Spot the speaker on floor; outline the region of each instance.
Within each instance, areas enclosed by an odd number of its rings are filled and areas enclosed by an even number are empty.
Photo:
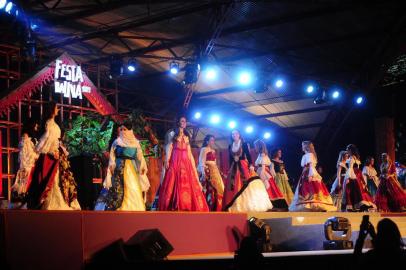
[[[127,255],[126,256],[125,246],[124,242],[122,238],[120,238],[97,252],[93,256],[91,262],[96,265],[115,264],[120,265],[129,261]]]
[[[129,260],[134,261],[147,261],[162,260],[166,258],[173,250],[172,246],[169,242],[162,234],[158,229],[148,229],[146,230],[140,230],[135,233],[125,244],[126,254]]]

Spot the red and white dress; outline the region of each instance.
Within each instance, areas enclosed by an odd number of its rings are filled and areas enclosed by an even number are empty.
[[[330,194],[322,180],[322,177],[318,173],[316,169],[317,160],[313,153],[307,153],[302,157],[301,164],[303,170],[297,186],[295,191],[294,198],[289,208],[290,211],[337,211],[337,209],[334,205]]]
[[[224,189],[224,184],[220,172],[216,163],[216,154],[215,150],[208,147],[203,147],[200,152],[198,170],[201,174],[201,178],[200,178],[205,190],[206,200],[211,211],[222,211],[222,204]]]
[[[158,210],[163,211],[209,211],[198,177],[188,137],[181,134],[175,141],[169,140],[166,151],[166,157],[169,164],[169,168],[165,172],[164,178],[159,191]],[[173,130],[170,134],[173,139],[174,135]]]
[[[283,194],[280,190],[276,183],[274,178],[275,172],[273,168],[273,164],[270,159],[268,155],[262,152],[257,158],[255,162],[255,166],[257,167],[257,173],[263,182],[268,193],[270,199],[274,208],[287,209],[288,205]]]
[[[402,212],[406,211],[406,193],[402,188],[396,177],[396,169],[393,163],[386,163],[381,166],[381,174],[380,181],[375,198],[375,202],[377,206],[379,211],[392,212]]]
[[[345,176],[343,189],[345,192],[345,201],[342,203],[345,204],[345,209],[348,211],[360,211],[370,209],[376,209],[376,206],[373,202],[373,200],[367,189],[367,186],[364,180],[360,166],[361,162],[354,156],[347,159],[347,167],[348,169]]]

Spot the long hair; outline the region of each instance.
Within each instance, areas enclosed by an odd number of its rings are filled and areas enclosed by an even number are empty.
[[[233,132],[238,132],[241,142],[242,145],[244,142],[244,140],[242,136],[240,131],[236,129],[235,129],[233,130],[232,131],[230,137],[230,139],[231,145],[234,141],[232,135]]]
[[[215,136],[210,134],[207,134],[204,139],[202,146],[203,147],[207,147],[209,142],[211,138],[215,138]]]
[[[387,162],[382,161],[381,164],[380,169],[382,173],[383,169],[385,169],[385,166],[388,170],[392,162],[388,154],[386,153],[382,153],[382,157],[385,156],[387,157]]]
[[[266,145],[264,141],[260,139],[259,139],[255,141],[254,144],[256,151],[260,154],[264,154],[268,155],[268,151]]]
[[[340,151],[337,162],[337,167],[341,165],[340,164],[343,160],[344,157],[347,153],[347,151],[343,150],[344,151]]]
[[[41,135],[45,133],[46,129],[46,125],[47,121],[51,119],[52,118],[55,111],[56,106],[57,108],[57,103],[53,101],[50,101],[47,105],[44,110],[44,115],[40,130],[40,133]],[[55,122],[57,122],[56,119]]]
[[[30,137],[32,138],[36,138],[38,135],[38,130],[35,130],[35,128],[38,124],[39,125],[38,121],[35,119],[30,118],[26,120],[26,121],[23,125],[23,127],[21,131],[21,134],[26,134]]]
[[[355,147],[357,146],[353,144],[349,144],[346,148],[348,152],[351,152],[351,155],[355,156],[359,161],[360,159],[360,155],[357,147]]]
[[[394,222],[388,218],[385,218],[378,222],[377,229],[377,234],[373,242],[374,248],[380,251],[387,252],[393,252],[397,250],[401,250],[405,245],[403,241],[398,227],[395,222]]]
[[[365,165],[368,166],[371,164],[371,160],[374,159],[372,156],[367,156],[365,161]]]
[[[304,147],[305,151],[306,151],[313,154],[315,157],[317,161],[317,155],[315,150],[314,145],[311,141],[303,141],[302,144]]]
[[[179,123],[182,118],[185,118],[186,121],[188,119],[185,116],[181,115],[176,119],[174,130],[175,134],[173,138],[173,142],[176,142],[178,138],[180,135],[180,127]],[[189,133],[186,129],[183,129],[183,134],[189,138],[190,141],[191,137]]]
[[[275,158],[278,152],[278,151],[282,151],[282,149],[278,147],[271,150],[271,157],[272,159]]]

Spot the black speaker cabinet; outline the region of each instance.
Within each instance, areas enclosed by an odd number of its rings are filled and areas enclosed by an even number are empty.
[[[131,237],[125,244],[126,248],[125,247],[127,257],[132,261],[145,261],[161,260],[165,259],[168,254],[173,251],[173,247],[162,234],[158,229],[149,229],[145,230],[140,230]]]

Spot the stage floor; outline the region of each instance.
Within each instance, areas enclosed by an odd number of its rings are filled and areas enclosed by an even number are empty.
[[[360,223],[365,213],[320,212],[272,212],[250,213],[229,213],[217,212],[207,213],[185,212],[113,212],[79,211],[40,211],[18,210],[0,210],[0,254],[9,264],[14,269],[79,269],[83,267],[85,261],[89,260],[94,253],[115,241],[121,238],[126,241],[139,230],[158,228],[175,249],[168,257],[173,260],[189,260],[206,258],[221,259],[232,258],[237,245],[232,233],[232,227],[247,235],[247,219],[254,216],[263,220],[271,226],[271,241],[275,251],[264,256],[281,256],[285,252],[313,252],[322,250],[322,245],[324,238],[324,223],[329,217],[336,216],[346,217],[351,221],[353,233],[352,238],[353,242],[357,237]],[[369,213],[371,222],[375,225],[381,218],[389,217],[398,224],[402,237],[406,238],[406,214],[394,213]]]

